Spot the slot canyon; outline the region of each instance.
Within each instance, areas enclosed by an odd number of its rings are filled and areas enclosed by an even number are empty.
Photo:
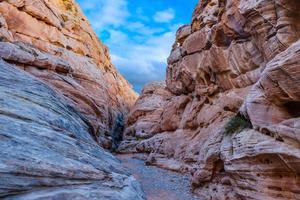
[[[147,84],[139,95],[112,63],[108,47],[100,40],[75,0],[0,0],[0,199],[15,200],[145,200],[249,200],[296,200],[300,198],[300,0],[199,0],[193,12],[191,22],[179,28],[168,59],[165,80]]]

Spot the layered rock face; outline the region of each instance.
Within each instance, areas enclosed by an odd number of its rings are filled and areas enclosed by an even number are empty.
[[[113,200],[122,199],[144,199],[140,186],[133,177],[124,170],[117,159],[103,150],[90,134],[91,125],[87,123],[87,119],[63,96],[41,81],[29,74],[4,61],[0,61],[0,137],[0,199],[22,199],[26,200],[37,199],[109,199]]]
[[[91,126],[91,131],[94,138],[99,142],[104,142],[107,146],[107,138],[117,116],[128,111],[128,108],[133,104],[137,97],[126,80],[116,71],[115,67],[111,65],[108,49],[99,40],[93,31],[84,15],[81,12],[79,7],[71,0],[55,0],[47,1],[39,0],[35,1],[29,0],[9,0],[0,2],[0,36],[1,40],[0,49],[0,56],[6,61],[12,63],[40,79],[50,85],[70,100],[75,106],[87,119]]]
[[[136,95],[127,82],[116,70],[111,64],[107,48],[99,41],[77,5],[71,0],[6,0],[0,2],[0,199],[11,199],[129,199],[145,199],[138,183],[123,169],[118,160],[104,150],[101,145],[108,148],[112,147],[112,131],[117,130],[116,126],[123,120],[125,114],[136,99]]]
[[[300,199],[300,152],[299,148],[300,126],[300,59],[300,17],[299,13],[300,3],[296,0],[280,0],[276,1],[266,0],[200,0],[196,7],[191,24],[182,27],[178,30],[175,43],[168,61],[166,84],[158,83],[146,86],[136,104],[130,112],[124,136],[127,140],[120,146],[120,152],[149,152],[148,162],[169,169],[192,174],[192,189],[205,199]]]

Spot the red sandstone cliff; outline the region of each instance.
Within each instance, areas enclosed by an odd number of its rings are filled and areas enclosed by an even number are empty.
[[[129,115],[125,132],[126,139],[118,149],[122,152],[149,152],[148,162],[169,169],[192,174],[192,186],[194,191],[205,199],[300,199],[300,152],[299,148],[300,134],[300,17],[299,13],[300,5],[298,0],[200,0],[195,10],[191,24],[182,27],[178,30],[175,43],[168,61],[166,83],[154,83],[146,86]]]

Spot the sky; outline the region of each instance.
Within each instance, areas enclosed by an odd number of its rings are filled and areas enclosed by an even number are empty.
[[[193,10],[198,0],[76,0],[80,5],[82,10],[88,18],[94,30],[99,37],[109,48],[112,62],[126,79],[131,83],[136,91],[140,92],[144,85],[150,82],[165,79],[167,57],[169,56],[172,45],[174,43],[176,30],[182,25],[190,23]]]

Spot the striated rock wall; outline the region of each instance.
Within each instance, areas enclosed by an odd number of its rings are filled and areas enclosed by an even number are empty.
[[[129,108],[136,100],[137,96],[127,81],[119,74],[111,63],[107,47],[102,44],[94,33],[87,20],[75,2],[71,0],[8,0],[0,2],[0,57],[9,63],[13,63],[17,66],[42,80],[69,99],[82,114],[86,117],[92,128],[91,132],[96,140],[109,147],[109,142],[107,139],[113,126],[114,121],[117,116],[127,112]]]
[[[300,199],[300,153],[299,148],[300,126],[300,60],[300,29],[299,0],[200,0],[195,9],[191,25],[182,26],[177,32],[176,40],[168,61],[166,85],[159,83],[146,86],[129,115],[124,136],[126,139],[119,148],[120,152],[149,152],[148,163],[192,175],[192,189],[205,199]]]
[[[132,176],[122,168],[118,160],[101,147],[112,148],[112,133],[120,123],[137,97],[128,82],[119,74],[110,61],[108,50],[98,39],[77,5],[73,0],[1,0],[0,5],[0,199],[106,199],[144,199],[140,186]]]
[[[62,95],[38,79],[10,64],[1,60],[0,65],[0,177],[0,199],[32,200],[39,199],[63,199],[67,200],[80,199],[95,199],[108,200],[125,199],[129,200],[136,199],[144,199],[140,186],[132,176],[125,171],[117,159],[102,149],[90,135],[91,126],[83,115]]]

